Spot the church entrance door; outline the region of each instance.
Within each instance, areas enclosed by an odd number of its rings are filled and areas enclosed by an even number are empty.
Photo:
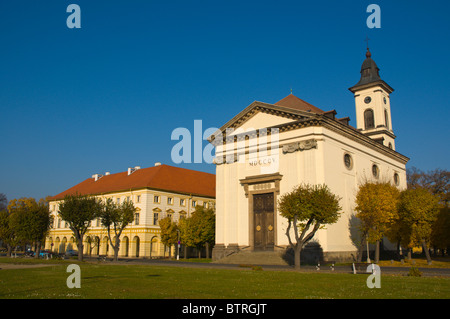
[[[274,246],[274,193],[268,193],[264,194],[254,194],[253,197],[254,223],[254,250],[273,250]]]

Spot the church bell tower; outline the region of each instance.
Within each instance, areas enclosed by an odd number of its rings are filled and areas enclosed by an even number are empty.
[[[395,150],[395,136],[393,132],[390,105],[390,100],[389,95],[395,90],[379,77],[379,69],[374,61],[368,48],[367,47],[366,57],[361,68],[361,77],[358,83],[348,89],[354,94],[355,101],[357,129],[365,135],[390,148]]]

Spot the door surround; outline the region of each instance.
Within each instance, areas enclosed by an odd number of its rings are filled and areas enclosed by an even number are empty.
[[[251,250],[254,250],[255,246],[254,231],[255,227],[254,223],[255,217],[253,203],[253,195],[258,194],[273,193],[274,203],[273,208],[274,206],[274,246],[277,246],[277,198],[280,192],[280,182],[283,176],[282,174],[276,173],[274,174],[266,174],[246,177],[246,178],[240,180],[240,184],[244,187],[245,195],[248,199],[248,221],[249,227],[248,231],[249,239],[249,245]]]

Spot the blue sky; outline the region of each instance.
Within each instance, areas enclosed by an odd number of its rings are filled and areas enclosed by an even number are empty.
[[[372,56],[380,68],[380,76],[395,89],[391,97],[391,111],[397,151],[411,158],[407,166],[428,170],[438,168],[449,169],[449,106],[450,42],[449,1],[352,1],[348,0],[296,1],[220,1],[216,0],[164,1],[106,1],[59,0],[55,1],[0,1],[0,33],[2,45],[0,52],[0,108],[1,114],[0,189],[8,198],[31,197],[39,198],[59,193],[96,173],[125,171],[130,166],[150,167],[156,162],[174,165],[169,154],[177,141],[171,141],[171,132],[179,126],[193,131],[194,120],[202,119],[204,128],[219,127],[255,100],[274,103],[288,95],[291,87],[295,95],[325,110],[336,109],[340,117],[349,116],[354,124],[355,115],[354,98],[347,89],[358,82],[360,68],[365,56],[365,37],[369,37]],[[381,29],[368,29],[366,8],[373,2],[381,7]],[[81,9],[81,29],[67,29],[67,5],[77,3]],[[214,173],[214,164],[181,164],[180,166]]]

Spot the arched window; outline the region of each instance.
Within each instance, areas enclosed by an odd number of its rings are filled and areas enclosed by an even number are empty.
[[[365,130],[370,129],[375,127],[374,120],[374,114],[372,109],[367,109],[364,113]]]
[[[389,122],[388,113],[386,109],[384,110],[385,122],[386,128],[389,129]]]
[[[378,179],[379,175],[379,169],[377,165],[375,164],[373,164],[372,169],[372,173],[374,177]]]
[[[398,174],[396,172],[394,175],[394,182],[396,186],[398,186],[400,182],[400,179]]]

